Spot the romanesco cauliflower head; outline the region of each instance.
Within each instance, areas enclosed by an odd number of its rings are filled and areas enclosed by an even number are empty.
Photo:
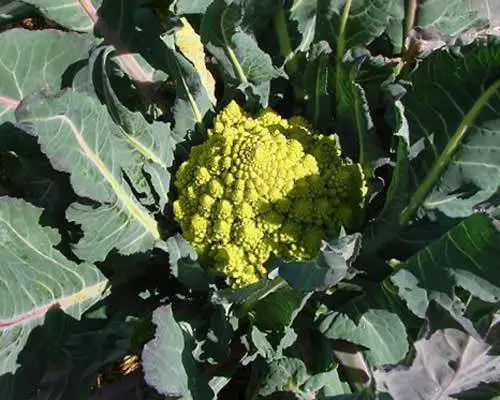
[[[340,156],[340,150],[333,136],[325,136],[314,133],[308,123],[300,118],[284,119],[268,108],[255,117],[244,112],[235,102],[231,102],[216,118],[205,142],[192,148],[189,158],[179,168],[175,182],[179,196],[173,205],[173,211],[186,239],[190,241],[199,254],[201,263],[224,274],[231,287],[241,287],[258,281],[265,273],[264,264],[272,252],[285,259],[306,260],[315,257],[323,240],[337,236],[340,226],[348,224],[355,218],[366,191],[365,181],[359,165],[345,162]]]

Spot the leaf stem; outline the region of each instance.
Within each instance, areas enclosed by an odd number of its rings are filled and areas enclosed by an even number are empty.
[[[336,95],[341,91],[339,89],[341,85],[341,75],[339,71],[343,56],[344,56],[345,44],[346,44],[345,33],[347,22],[349,16],[352,3],[352,0],[347,0],[344,6],[341,18],[336,52]]]
[[[130,192],[122,182],[103,160],[98,152],[97,154],[92,147],[92,143],[88,143],[82,128],[74,123],[68,115],[56,115],[49,117],[42,118],[42,117],[26,119],[23,122],[34,122],[41,121],[46,123],[52,121],[59,121],[60,124],[66,124],[69,130],[73,136],[81,156],[86,158],[88,162],[93,165],[112,189],[117,199],[128,212],[130,217],[138,221],[153,238],[158,240],[161,236],[159,231],[157,222],[148,212],[144,207],[137,202]]]
[[[281,53],[284,58],[284,66],[290,74],[296,73],[298,67],[297,62],[295,58],[295,53],[292,48],[287,26],[286,19],[285,11],[283,5],[280,5],[274,19],[276,32]]]
[[[484,91],[463,119],[445,148],[432,167],[410,200],[408,206],[401,212],[399,220],[400,225],[406,225],[424,201],[428,194],[439,178],[448,164],[449,160],[460,144],[465,134],[489,99],[493,95],[500,89],[500,78]]]
[[[238,61],[234,52],[230,47],[227,47],[227,52],[230,59],[235,69],[237,76],[241,83],[248,83],[248,80],[239,62]]]
[[[192,109],[194,117],[195,117],[196,123],[203,125],[203,118],[196,102],[192,95],[189,87],[184,76],[181,71],[178,61],[177,60],[175,61],[179,72],[179,76],[186,94],[190,105]]]
[[[224,21],[226,14],[230,7],[226,7],[222,13],[220,21],[220,25],[222,38],[224,43],[227,54],[234,69],[237,76],[241,83],[248,83],[248,80],[234,52],[230,46],[230,44],[227,38],[226,33],[224,27]]]
[[[405,43],[408,36],[415,23],[416,15],[418,7],[418,1],[416,0],[407,0],[406,3],[407,7],[407,12],[405,18],[405,29],[403,33],[403,46],[405,53],[408,49],[406,47]]]

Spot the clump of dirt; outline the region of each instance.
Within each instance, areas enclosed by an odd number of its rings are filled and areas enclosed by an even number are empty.
[[[0,33],[11,29],[18,28],[23,28],[29,30],[57,29],[61,29],[61,27],[55,23],[40,16],[31,16],[33,17],[28,17],[10,24],[7,24],[0,27]]]

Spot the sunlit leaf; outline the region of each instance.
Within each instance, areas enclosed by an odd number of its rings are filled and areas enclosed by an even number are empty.
[[[461,394],[473,395],[470,391],[482,384],[498,382],[500,378],[500,358],[488,344],[477,340],[460,331],[453,329],[435,332],[429,339],[422,339],[415,342],[416,356],[411,366],[399,365],[386,371],[380,370],[375,372],[375,378],[380,391],[389,393],[394,400],[401,400],[412,398],[443,400],[452,399]],[[487,397],[476,396],[476,400]]]
[[[68,91],[64,93],[40,93],[25,101],[17,114],[17,118],[27,131],[36,136],[43,151],[56,169],[69,172],[73,188],[78,195],[95,201],[99,206],[82,203],[73,203],[67,211],[68,219],[77,223],[83,228],[84,236],[74,248],[75,253],[83,260],[104,260],[107,254],[115,247],[121,254],[130,254],[151,249],[160,236],[156,220],[137,200],[124,175],[124,171],[133,166],[140,154],[133,156],[136,151],[123,137],[119,132],[114,136],[112,132],[122,129],[114,124],[106,109],[88,96],[74,91]]]
[[[21,29],[12,29],[0,34],[0,116],[3,121],[14,121],[14,110],[24,97],[46,86],[61,86],[63,73],[74,63],[80,60],[85,60],[88,56],[88,50],[91,43],[86,37],[72,33],[50,30],[39,32],[34,32]]]
[[[6,197],[0,197],[0,305],[0,375],[14,373],[18,366],[17,358],[26,343],[31,331],[37,326],[43,324],[45,314],[52,308],[60,308],[75,318],[79,318],[86,310],[106,294],[107,279],[93,264],[78,264],[65,258],[54,246],[58,244],[60,237],[57,231],[51,228],[40,226],[39,221],[42,210],[22,200]]]

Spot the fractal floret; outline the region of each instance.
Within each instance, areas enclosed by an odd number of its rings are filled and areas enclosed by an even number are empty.
[[[284,119],[268,108],[254,117],[246,113],[233,101],[217,116],[205,142],[192,148],[188,160],[180,166],[175,183],[178,190],[178,198],[173,205],[174,214],[181,227],[184,237],[197,249],[201,264],[224,274],[228,284],[235,288],[257,282],[265,273],[264,264],[272,253],[286,260],[306,260],[317,256],[322,239],[331,239],[338,235],[340,226],[352,224],[358,214],[366,189],[364,178],[360,166],[343,160],[334,136],[325,136],[314,132],[309,124],[301,118]]]

